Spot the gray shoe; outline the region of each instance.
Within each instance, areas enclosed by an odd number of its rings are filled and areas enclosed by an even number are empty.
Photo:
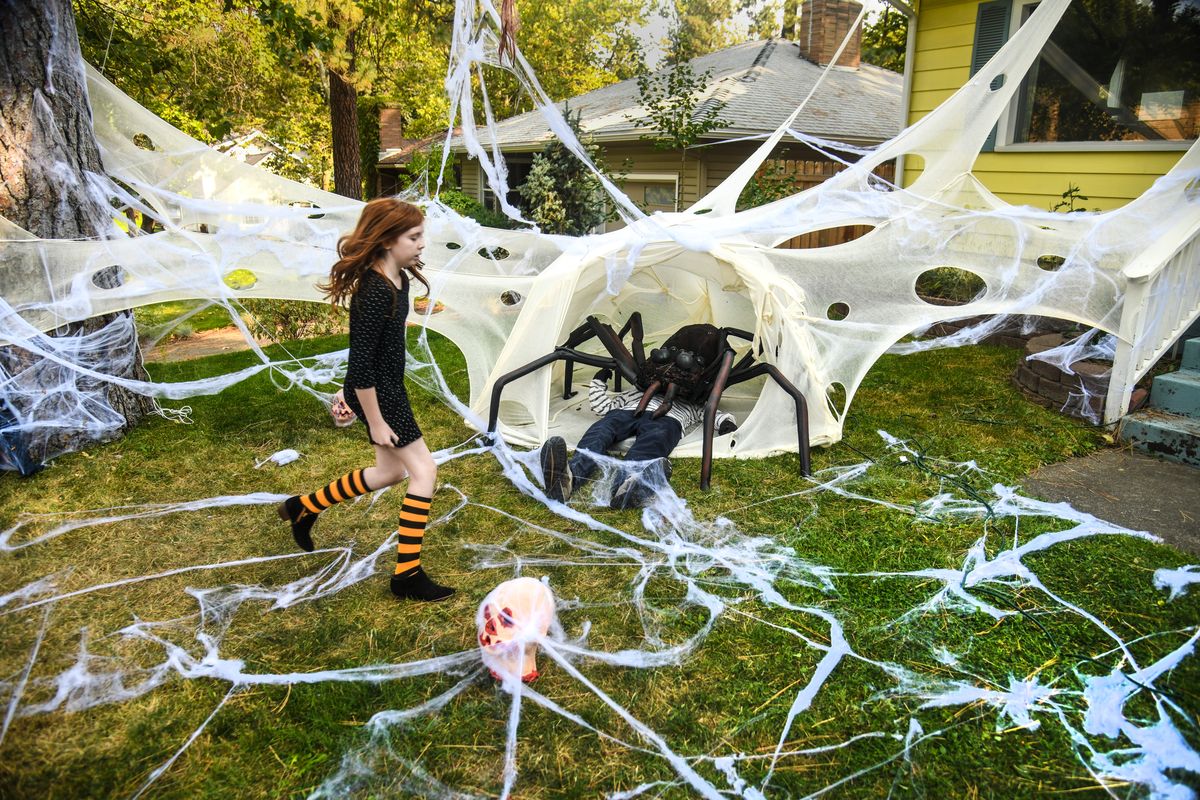
[[[615,483],[615,487],[610,500],[610,508],[615,509],[644,508],[652,504],[655,496],[668,486],[672,471],[672,465],[668,458],[662,457],[648,463],[642,470],[627,473]]]
[[[543,445],[540,452],[540,460],[546,493],[549,498],[561,502],[566,502],[572,494],[573,488],[573,478],[568,461],[566,443],[562,437],[555,436],[548,439]]]

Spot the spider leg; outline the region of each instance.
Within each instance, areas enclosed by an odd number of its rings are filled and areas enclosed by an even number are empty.
[[[620,392],[621,377],[627,373],[620,365],[623,360],[633,362],[634,358],[619,340],[632,325],[640,332],[641,326],[641,314],[635,311],[620,334],[613,333],[612,327],[592,316],[587,317],[584,322],[571,332],[564,343],[559,349],[566,348],[573,350],[588,340],[594,337],[598,338],[612,356],[616,364],[608,366],[617,370],[615,389]],[[574,359],[567,357],[565,367],[563,399],[568,399],[575,394],[572,390]],[[636,376],[636,365],[631,365],[631,369]]]
[[[736,375],[742,370],[748,367],[756,362],[756,352],[751,348],[746,354],[739,363],[734,366],[732,374]],[[728,327],[719,329],[728,336],[735,336],[752,343],[755,335],[751,332],[735,328]],[[763,349],[761,341],[757,350],[757,354],[761,355]]]
[[[568,367],[568,379],[565,396],[569,398],[570,380],[570,368],[574,361],[597,367],[611,369],[619,365],[613,359],[579,351],[564,345],[557,348],[550,353],[499,377],[494,384],[489,410],[488,434],[496,431],[501,396],[503,390],[509,383],[533,372],[548,364],[560,359],[566,360]]]
[[[798,448],[801,464],[801,474],[808,478],[811,474],[807,405],[803,395],[774,365],[759,363],[744,371],[735,372],[729,379],[728,385],[734,385],[765,374],[769,375],[777,384],[793,398],[796,408]]]
[[[747,352],[739,362],[733,366],[732,373],[736,375],[747,369],[757,362],[753,353]]]
[[[725,327],[720,329],[721,332],[727,336],[734,336],[749,341],[753,341],[754,335],[753,333],[740,329],[729,327]]]
[[[674,383],[669,383],[663,401],[657,409],[652,413],[652,419],[658,419],[668,412],[671,408],[678,391],[678,386]]]
[[[644,335],[643,330],[642,317],[640,312],[636,311],[631,314],[629,319],[619,332],[619,337],[623,338],[627,332],[632,331],[633,357],[636,365],[639,367],[645,362],[645,355],[643,339]]]
[[[564,378],[562,399],[566,400],[571,398],[577,393],[573,391],[573,375],[575,360],[572,358],[565,358]]]
[[[570,333],[562,346],[563,348],[576,349],[584,342],[596,335],[590,323],[585,321]],[[574,359],[567,357],[565,365],[563,399],[568,399],[575,394],[572,390],[573,378]]]
[[[595,316],[588,316],[587,323],[616,362],[617,372],[632,384],[637,385],[637,365],[632,354],[625,346],[620,337],[608,324],[600,322]]]
[[[571,332],[562,346],[574,349],[584,342],[596,335],[596,333],[591,323],[592,318],[591,317]]]
[[[712,463],[714,431],[716,416],[716,410],[725,387],[730,375],[734,354],[733,350],[726,350],[722,356],[719,369],[715,378],[708,398],[705,404],[703,422],[703,445],[700,488],[706,491],[709,487]]]
[[[653,397],[661,387],[661,381],[654,381],[643,394],[635,410],[635,417],[639,417],[645,410]]]
[[[727,341],[729,336],[734,336],[749,341],[753,341],[753,334],[745,330],[728,327],[719,329],[722,335],[721,345],[723,350],[728,346]],[[738,375],[744,370],[756,363],[756,356],[752,349],[747,351],[743,357],[733,366],[731,374]]]

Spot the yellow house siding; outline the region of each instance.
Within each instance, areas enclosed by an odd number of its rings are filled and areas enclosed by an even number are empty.
[[[977,3],[972,1],[964,2],[960,0],[925,0],[920,3],[919,10],[920,21],[919,30],[930,31],[942,28],[967,26],[972,34],[977,13]]]
[[[705,178],[705,194],[709,193],[728,177],[757,150],[759,142],[746,142],[707,148],[708,152],[704,154]]]
[[[932,29],[918,28],[917,39],[918,52],[922,54],[942,49],[963,47],[964,41],[969,41],[973,33],[974,25],[973,19],[969,23]]]
[[[1021,202],[1048,209],[1061,200],[1061,194],[1072,184],[1090,199],[1082,204],[1090,209],[1106,210],[1118,207],[1143,193],[1160,176],[1168,171],[1182,155],[1181,151],[1103,152],[1008,152],[980,153],[971,171],[991,190],[1008,202]],[[1017,196],[1034,198],[1019,201]]]
[[[468,159],[463,156],[458,156],[462,167],[462,186],[460,187],[467,196],[479,200],[481,197],[482,174],[478,162],[473,159]]]
[[[946,100],[954,93],[950,90],[938,90],[915,93],[911,96],[908,124],[913,124]]]
[[[681,183],[680,201],[681,207],[686,207],[696,202],[701,196],[699,189],[701,178],[701,162],[697,159],[689,158],[684,165],[683,179]]]
[[[986,187],[1006,201],[1048,209],[1061,200],[1061,194],[1072,184],[1090,199],[1082,205],[1105,210],[1123,205],[1140,194],[1178,161],[1184,151],[1113,150],[1105,151],[1006,151],[1000,143],[996,152],[980,154],[971,170]],[[909,99],[909,124],[916,122],[951,96],[969,78],[978,3],[973,0],[926,0],[920,6]],[[911,185],[920,173],[919,168],[905,168],[904,185]]]
[[[976,3],[950,2],[923,2],[921,7],[917,30],[912,73],[908,123],[912,124],[953,94],[968,79],[975,23]]]
[[[1031,152],[1010,151],[1006,152],[980,154],[975,167],[987,171],[999,171],[1002,164],[1003,171],[1013,173],[1030,173],[1052,171],[1098,174],[1157,176],[1166,172],[1182,156],[1182,151],[1070,152]]]
[[[955,49],[935,51],[928,60],[932,61],[936,59],[941,61],[941,66],[933,67],[914,73],[913,77],[912,86],[914,92],[925,92],[938,91],[945,92],[947,97],[964,84],[969,77],[969,70],[955,66],[953,58],[961,55],[959,47]],[[968,59],[970,55],[970,49],[966,47],[965,54]]]

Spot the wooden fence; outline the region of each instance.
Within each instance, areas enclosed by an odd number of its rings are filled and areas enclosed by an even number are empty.
[[[764,165],[764,169],[773,164],[775,169],[793,177],[798,192],[819,184],[846,168],[847,166],[835,161],[813,161],[773,160]],[[799,249],[823,247],[849,242],[864,235],[873,228],[868,225],[856,225],[825,229],[804,234],[781,243],[778,248]],[[894,181],[895,171],[894,162],[888,162],[876,168],[873,173],[889,182]]]

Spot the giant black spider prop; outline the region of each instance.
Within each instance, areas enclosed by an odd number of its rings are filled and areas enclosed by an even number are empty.
[[[570,334],[565,342],[550,353],[498,378],[493,387],[488,420],[488,433],[496,432],[501,396],[507,384],[557,360],[565,360],[563,399],[573,397],[573,369],[576,362],[612,370],[615,376],[615,388],[620,392],[622,377],[644,392],[636,413],[643,413],[654,396],[662,392],[664,400],[653,413],[656,417],[665,414],[676,399],[688,402],[704,402],[702,466],[699,487],[709,489],[712,461],[712,450],[717,406],[725,388],[767,374],[795,400],[799,452],[802,475],[811,475],[807,407],[803,394],[773,365],[759,362],[750,351],[735,365],[735,352],[728,342],[730,336],[752,342],[753,334],[740,329],[702,324],[684,326],[646,358],[640,312],[634,312],[619,332],[592,316]],[[597,338],[609,353],[608,357],[582,352],[576,348],[593,337]],[[622,339],[631,331],[632,335],[632,353]]]

